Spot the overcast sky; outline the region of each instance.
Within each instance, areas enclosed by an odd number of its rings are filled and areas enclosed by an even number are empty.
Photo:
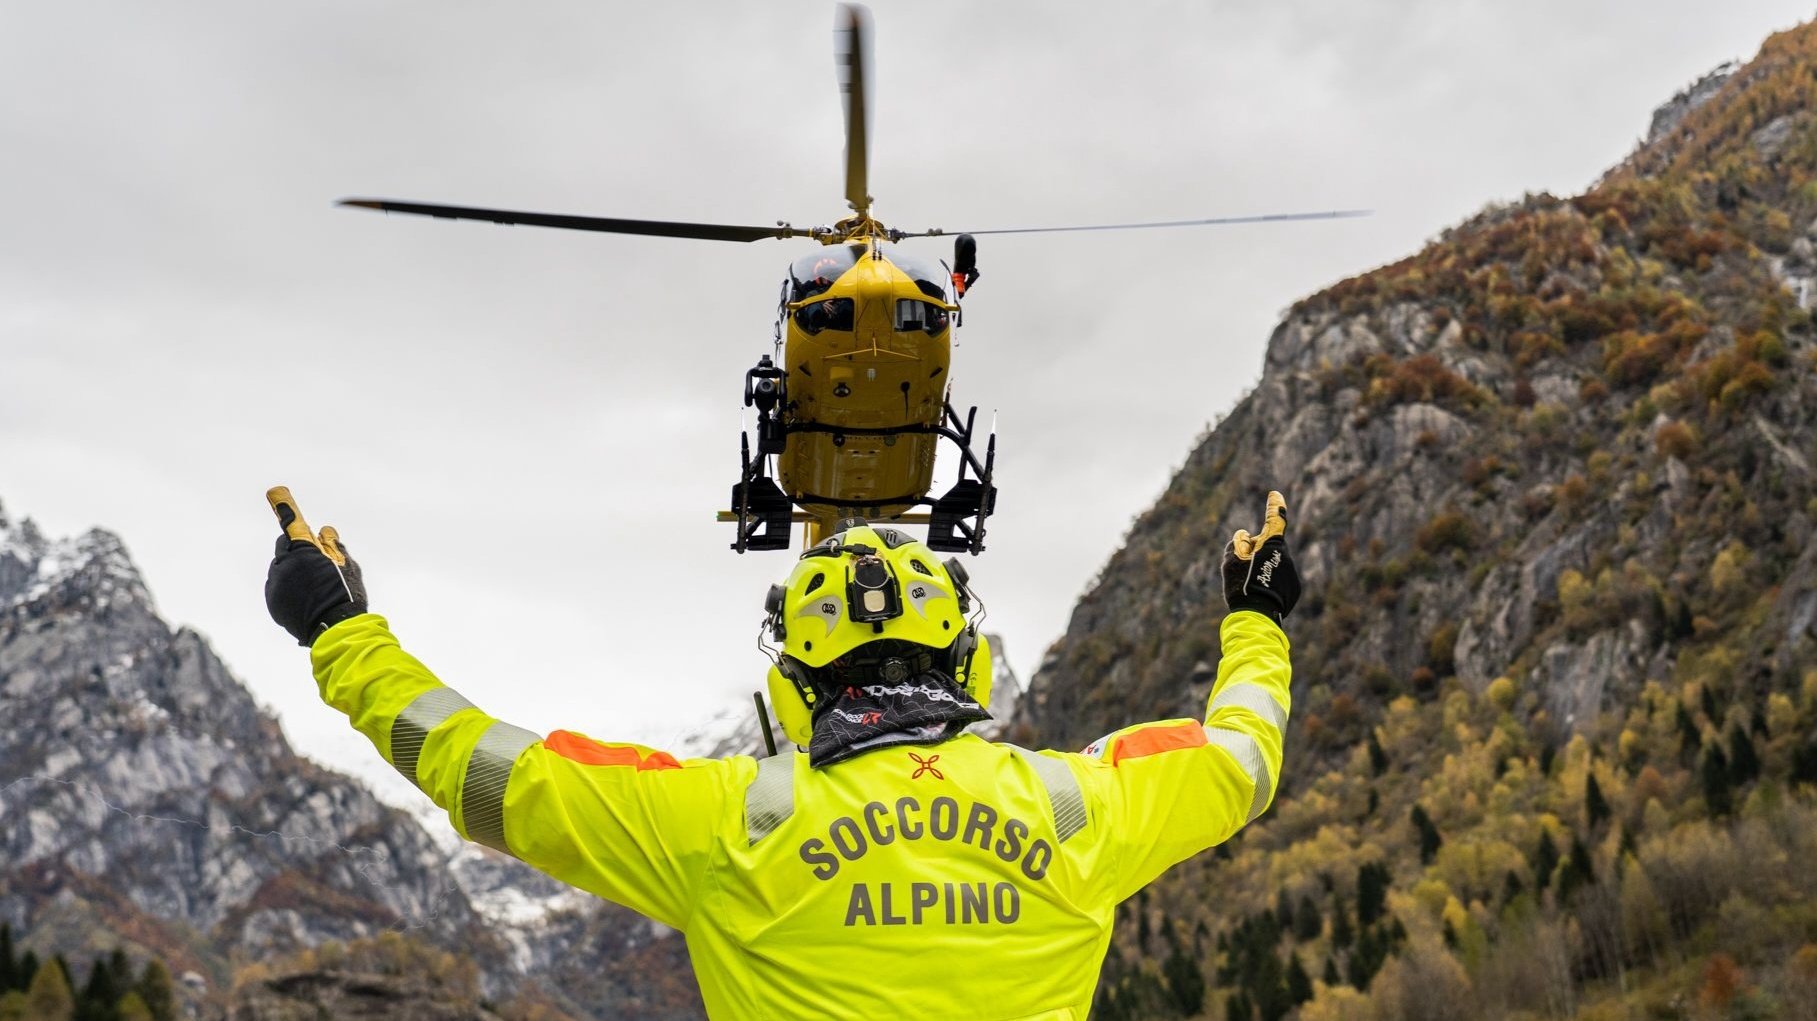
[[[262,490],[288,483],[314,524],[336,524],[364,567],[373,601],[409,647],[482,707],[540,732],[561,727],[661,744],[748,700],[766,665],[754,648],[765,587],[792,566],[789,554],[732,555],[728,527],[713,522],[735,478],[742,374],[768,348],[778,280],[809,241],[735,245],[454,223],[333,208],[350,194],[610,216],[755,224],[832,222],[844,213],[830,3],[328,2],[282,4],[74,2],[14,5],[0,43],[0,502],[60,537],[100,524],[127,541],[167,618],[201,629],[305,752],[346,771],[388,776],[368,747],[316,700],[305,657],[266,617],[259,590],[275,529]],[[952,366],[956,400],[998,412],[1000,509],[971,575],[1024,678],[1063,629],[1072,605],[1205,428],[1255,383],[1270,330],[1296,297],[1404,255],[1491,200],[1580,191],[1633,147],[1655,106],[1724,59],[1751,57],[1765,35],[1809,17],[1808,0],[1573,2],[1054,3],[880,0],[876,11],[872,188],[879,217],[895,227],[966,229],[1371,207],[1369,220],[1109,234],[987,238]],[[940,258],[943,241],[906,244]]]

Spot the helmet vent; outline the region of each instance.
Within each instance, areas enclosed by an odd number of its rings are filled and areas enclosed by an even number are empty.
[[[821,586],[826,577],[824,573],[817,573],[810,580],[804,590],[804,594],[811,593]]]
[[[917,559],[910,559],[909,564],[915,570],[925,576],[932,577],[936,577],[933,573],[924,563]]]

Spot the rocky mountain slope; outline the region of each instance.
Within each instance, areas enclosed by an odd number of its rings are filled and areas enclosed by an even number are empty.
[[[1233,846],[1178,869],[1131,905],[1099,997],[1105,1018],[1190,1015],[1335,1017],[1572,1014],[1589,1003],[1683,1012],[1688,1004],[1788,1003],[1817,966],[1817,884],[1789,865],[1817,810],[1807,781],[1817,780],[1817,543],[1817,354],[1810,311],[1817,268],[1817,31],[1808,26],[1772,38],[1748,65],[1719,70],[1662,108],[1642,148],[1587,193],[1568,200],[1542,194],[1479,214],[1418,253],[1299,302],[1272,336],[1261,383],[1198,446],[1102,573],[1034,678],[1017,727],[1030,741],[1075,747],[1130,721],[1201,713],[1218,653],[1219,553],[1233,528],[1256,526],[1266,489],[1285,490],[1307,596],[1293,617],[1295,699],[1286,780],[1274,811]]]
[[[9,735],[0,752],[6,795],[0,802],[0,853],[6,862],[0,907],[18,931],[109,929],[219,982],[227,951],[259,956],[399,925],[454,940],[477,928],[471,906],[441,868],[445,856],[417,826],[381,805],[356,783],[294,755],[277,726],[227,672],[200,634],[166,627],[119,540],[103,531],[52,544],[27,523],[0,527],[0,694],[8,709]]]
[[[230,985],[236,968],[325,944],[394,933],[452,950],[474,966],[478,990],[497,1000],[539,984],[573,1016],[697,1017],[698,995],[659,976],[688,968],[682,944],[616,907],[580,897],[509,859],[477,847],[448,847],[403,813],[382,805],[358,782],[303,759],[197,632],[166,626],[120,540],[103,530],[53,543],[27,520],[14,524],[0,513],[0,700],[7,728],[0,744],[0,918],[43,954],[104,952],[122,944],[137,957],[158,957],[189,977],[191,994]]]

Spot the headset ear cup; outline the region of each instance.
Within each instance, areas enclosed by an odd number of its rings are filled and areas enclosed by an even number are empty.
[[[990,654],[990,640],[971,627],[967,631],[972,633],[972,645],[965,670],[965,688],[983,709],[990,709],[990,684],[994,659]]]
[[[972,600],[969,585],[969,572],[957,557],[950,557],[945,560],[943,565],[952,584],[961,615],[965,615],[971,612]]]
[[[778,723],[789,741],[798,746],[807,746],[812,740],[812,710],[803,696],[801,687],[778,666],[772,666],[769,671],[768,686],[770,701]]]
[[[786,596],[786,588],[781,585],[771,585],[765,599],[766,622],[773,640],[777,642],[786,641],[787,630],[783,617],[783,613]]]
[[[988,638],[978,633],[975,627],[967,626],[953,644],[952,671],[955,681],[983,707],[988,709],[993,679],[992,662]]]

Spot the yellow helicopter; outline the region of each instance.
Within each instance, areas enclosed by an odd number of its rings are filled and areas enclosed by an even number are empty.
[[[748,432],[742,437],[740,476],[721,520],[737,524],[733,550],[788,549],[792,523],[805,523],[804,547],[816,545],[845,517],[927,526],[927,545],[942,552],[982,552],[986,521],[995,509],[993,430],[980,456],[975,447],[976,406],[961,416],[951,403],[948,375],[952,330],[962,322],[961,299],[978,278],[975,235],[1123,229],[1339,218],[1367,214],[1345,210],[1158,222],[970,231],[956,234],[953,263],[933,263],[892,247],[906,238],[946,235],[940,228],[905,233],[873,219],[868,184],[871,17],[862,5],[840,4],[836,12],[835,49],[845,124],[845,198],[853,214],[829,226],[795,227],[784,221],[765,227],[574,216],[370,199],[345,199],[339,204],[436,217],[640,235],[745,242],[806,237],[824,247],[791,263],[777,308],[773,351],[745,374],[744,403],[756,409],[757,448],[753,456]],[[953,487],[930,500],[937,441],[944,436],[957,447],[962,461]]]

